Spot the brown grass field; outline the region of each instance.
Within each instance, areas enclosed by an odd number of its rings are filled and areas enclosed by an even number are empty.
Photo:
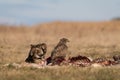
[[[39,69],[33,68],[21,68],[7,67],[1,67],[3,64],[16,62],[17,63],[24,62],[24,61],[28,54],[30,48],[30,44],[35,44],[45,42],[48,46],[48,51],[46,57],[50,56],[50,53],[57,43],[58,43],[59,39],[65,37],[69,39],[70,41],[68,44],[71,55],[69,56],[74,56],[79,54],[82,55],[94,58],[103,57],[112,58],[112,56],[116,54],[120,54],[120,21],[116,21],[96,22],[63,22],[58,21],[54,22],[46,23],[41,24],[33,25],[29,27],[25,25],[0,25],[0,76],[0,80],[120,80],[120,66],[113,66],[97,68],[87,67],[83,68],[79,67],[68,67],[50,68]]]

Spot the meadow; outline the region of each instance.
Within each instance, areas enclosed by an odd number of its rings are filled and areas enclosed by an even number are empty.
[[[64,37],[69,39],[70,40],[69,44],[68,42],[69,50],[71,53],[69,56],[83,55],[89,57],[93,58],[104,57],[109,58],[111,59],[113,55],[119,54],[120,56],[120,21],[114,21],[94,22],[67,22],[55,21],[57,22],[52,22],[39,24],[31,25],[32,26],[24,25],[0,25],[0,80],[120,80],[120,66],[113,66],[97,68],[89,67],[82,68],[82,67],[63,66],[56,68],[46,68],[42,69],[30,68],[15,68],[10,66],[8,67],[2,67],[3,64],[10,63],[15,63],[13,62],[19,63],[24,62],[24,61],[28,55],[30,49],[30,45],[32,44],[36,44],[44,42],[47,44],[48,48],[47,55],[46,53],[46,58],[50,56],[52,50],[56,45],[59,41],[59,39],[63,38]]]

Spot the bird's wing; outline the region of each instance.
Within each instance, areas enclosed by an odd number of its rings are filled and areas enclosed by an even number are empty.
[[[64,50],[66,47],[66,45],[60,45],[56,47],[53,51],[53,52],[57,53],[55,52],[60,52]]]
[[[65,48],[66,50],[67,46],[65,45],[59,45],[58,47],[57,45],[53,51],[52,50],[51,57],[54,57],[60,54],[62,50],[63,52]]]

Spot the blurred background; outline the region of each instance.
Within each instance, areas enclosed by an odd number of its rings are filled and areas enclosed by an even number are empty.
[[[120,0],[0,0],[0,24],[25,24],[30,25],[38,23],[49,22],[58,20],[56,21],[105,21],[110,20],[114,18],[119,18],[120,16]]]
[[[113,67],[112,65],[110,69],[110,67],[96,68],[88,67],[90,68],[81,68],[75,67],[58,68],[48,69],[50,68],[41,69],[29,68],[31,69],[23,68],[14,68],[10,66],[2,68],[3,64],[16,63],[23,63],[27,57],[29,53],[31,44],[36,44],[43,43],[43,42],[47,44],[47,49],[46,58],[50,56],[52,51],[57,44],[61,38],[65,37],[65,38],[69,39],[68,47],[71,54],[68,56],[74,56],[81,55],[85,56],[90,57],[93,59],[100,58],[104,58],[112,59],[113,55],[120,55],[120,0],[0,0],[0,80],[56,80],[110,80],[120,80],[120,67]]]
[[[71,55],[76,55],[80,54],[93,57],[99,57],[103,56],[110,57],[115,54],[120,54],[120,4],[120,0],[0,0],[0,53],[0,57],[3,57],[0,59],[0,63],[12,62],[16,61],[18,62],[23,61],[24,63],[24,60],[28,55],[30,47],[30,44],[36,44],[44,42],[47,44],[48,48],[47,57],[51,54],[52,49],[55,47],[59,40],[60,39],[64,37],[69,39],[70,43],[68,44],[70,49]],[[18,57],[19,54],[19,59]]]

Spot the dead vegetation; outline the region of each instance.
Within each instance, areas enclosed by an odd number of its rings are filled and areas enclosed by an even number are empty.
[[[47,44],[48,46],[48,50],[46,54],[46,58],[49,57],[52,50],[61,38],[65,37],[69,39],[70,43],[68,44],[70,52],[71,52],[70,57],[80,55],[91,57],[94,59],[101,57],[105,57],[106,58],[111,59],[113,55],[119,55],[120,53],[120,22],[118,21],[104,22],[61,22],[57,21],[59,22],[54,22],[35,25],[29,27],[23,26],[25,25],[18,26],[0,25],[0,66],[7,63],[15,63],[13,62],[19,63],[24,62],[26,57],[28,56],[28,53],[30,48],[30,44],[37,44],[43,42]],[[55,69],[49,69],[47,68],[43,70],[42,69],[38,70],[31,68],[25,69],[27,68],[15,69],[10,66],[6,68],[0,68],[0,76],[2,80],[10,80],[14,79],[21,80],[21,79],[26,80],[39,80],[37,79],[54,80],[58,79],[67,80],[103,80],[101,79],[108,80],[119,80],[119,75],[120,66],[103,68],[98,69],[88,68],[83,69],[83,68],[70,67]],[[34,74],[38,74],[39,75],[34,75]],[[4,74],[1,73],[5,72],[4,73]],[[42,76],[37,76],[40,75]],[[20,77],[23,76],[22,78]]]

